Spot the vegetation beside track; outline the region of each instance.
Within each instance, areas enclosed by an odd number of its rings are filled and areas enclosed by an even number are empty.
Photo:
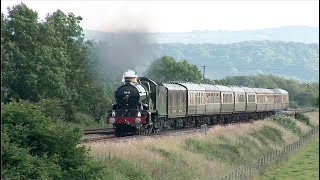
[[[227,174],[231,170],[245,164],[249,164],[261,157],[276,149],[279,149],[299,139],[300,133],[305,135],[312,127],[293,118],[289,118],[285,121],[290,121],[290,123],[280,124],[271,118],[262,121],[256,121],[252,123],[227,126],[223,127],[219,126],[214,127],[208,131],[207,135],[200,133],[196,133],[179,136],[160,137],[155,139],[151,138],[146,138],[138,141],[120,142],[116,143],[108,142],[87,144],[91,149],[91,155],[97,159],[103,159],[102,163],[112,168],[105,172],[115,179],[176,179],[174,178],[188,179],[212,179],[221,175]],[[120,171],[131,171],[130,168],[123,168],[118,163],[114,162],[112,158],[116,158],[133,166],[140,175],[131,176],[129,172],[122,172],[121,178],[118,174],[117,169],[123,169]],[[309,122],[315,125],[319,124],[317,112],[305,113],[310,117]],[[273,118],[284,118],[281,116],[277,116]],[[300,129],[297,132],[291,129]]]

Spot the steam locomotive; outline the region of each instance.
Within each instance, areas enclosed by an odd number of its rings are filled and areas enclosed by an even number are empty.
[[[124,82],[115,92],[115,97],[116,103],[112,105],[112,110],[108,111],[106,122],[113,125],[116,136],[123,136],[133,134],[143,134],[156,133],[170,129],[178,129],[186,127],[199,127],[204,124],[212,125],[220,123],[228,123],[242,121],[247,121],[250,119],[261,119],[274,114],[280,111],[288,109],[289,95],[287,91],[282,89],[271,89],[228,86],[188,83],[190,82],[180,82],[162,83],[158,84],[152,80],[148,78],[135,75],[125,75]]]

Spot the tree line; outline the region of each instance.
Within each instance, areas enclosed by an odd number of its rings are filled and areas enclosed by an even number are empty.
[[[183,44],[177,43],[155,44],[153,46],[153,51],[157,56],[166,55],[170,56],[176,59],[188,59],[189,62],[198,66],[206,65],[206,75],[210,78],[217,78],[221,79],[227,76],[239,76],[261,74],[273,74],[279,76],[291,77],[305,82],[319,82],[319,44],[311,44],[295,42],[271,41],[262,41],[247,41],[229,44]]]

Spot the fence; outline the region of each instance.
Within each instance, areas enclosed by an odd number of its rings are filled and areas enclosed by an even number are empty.
[[[251,178],[257,175],[261,172],[267,167],[274,163],[281,161],[288,158],[288,156],[305,144],[309,142],[313,135],[319,132],[319,125],[315,127],[297,141],[290,144],[280,150],[276,150],[266,156],[265,156],[261,158],[255,163],[250,165],[246,165],[238,168],[229,174],[223,177],[222,177],[218,179],[225,180],[246,180]]]

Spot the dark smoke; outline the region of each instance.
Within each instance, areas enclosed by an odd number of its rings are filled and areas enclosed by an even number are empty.
[[[105,28],[113,31],[111,32],[106,32],[106,36],[102,39],[98,39],[99,43],[96,53],[98,63],[101,67],[103,73],[99,72],[92,72],[98,75],[98,79],[113,83],[121,82],[122,76],[126,71],[130,69],[134,71],[139,75],[142,75],[150,63],[154,59],[152,51],[152,45],[153,41],[148,34],[148,24],[146,19],[137,18],[133,18],[133,16],[126,16],[128,17],[116,20],[111,26],[113,26]]]
[[[104,43],[99,49],[99,53],[100,59],[104,62],[104,66],[109,67],[108,69],[115,70],[121,70],[124,72],[129,69],[136,71],[140,71],[146,67],[147,63],[152,60],[152,55],[151,42],[147,37],[146,33],[138,32],[115,32],[113,33],[109,33],[107,38],[103,41]]]

